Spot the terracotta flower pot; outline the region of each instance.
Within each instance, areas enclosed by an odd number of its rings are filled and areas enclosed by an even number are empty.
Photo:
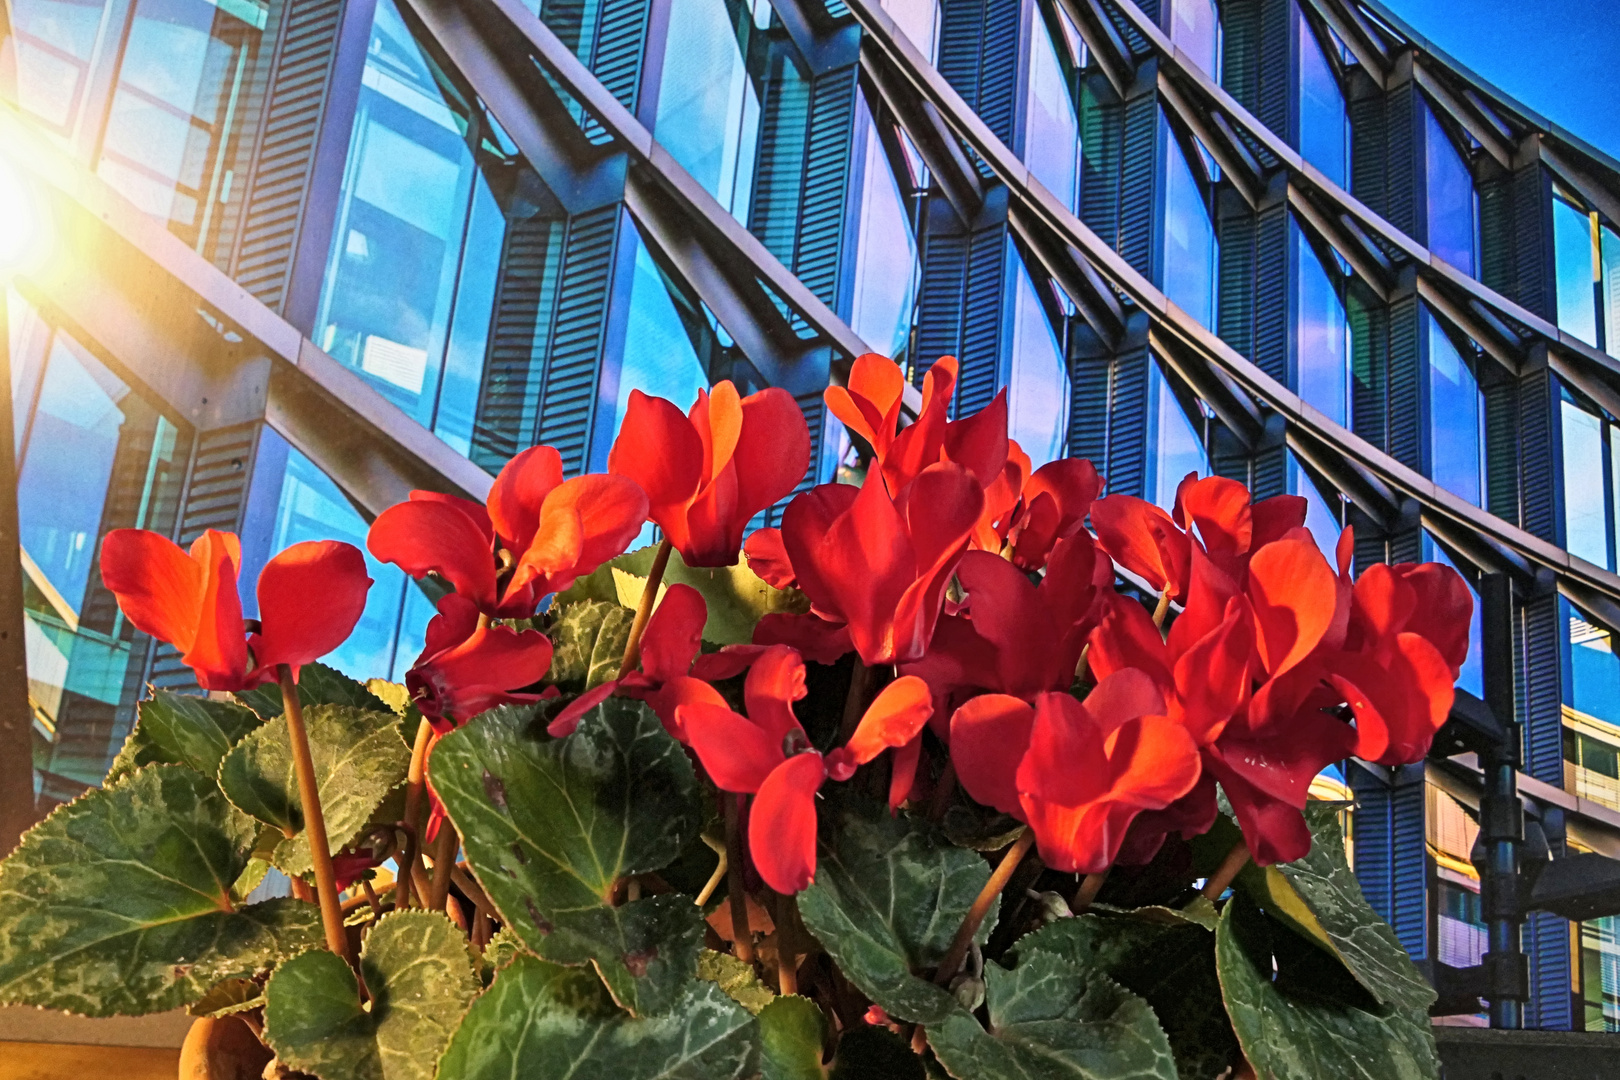
[[[274,1056],[258,1039],[246,1023],[234,1015],[217,1019],[201,1018],[193,1022],[181,1050],[177,1080],[260,1080],[265,1067]]]

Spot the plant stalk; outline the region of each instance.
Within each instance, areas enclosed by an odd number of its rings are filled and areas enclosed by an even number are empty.
[[[967,913],[935,975],[934,982],[940,986],[947,986],[960,968],[974,937],[996,899],[1004,889],[1035,841],[1033,830],[1026,827],[1004,855]]]
[[[1153,615],[1153,621],[1155,626],[1161,629],[1170,609],[1171,601],[1171,586],[1168,582],[1161,594]]]
[[[845,743],[852,737],[864,712],[873,678],[873,669],[865,664],[857,652],[855,656],[853,669],[840,730],[840,740]]]
[[[742,844],[739,819],[742,795],[723,793],[725,831],[728,856],[727,863],[728,901],[731,915],[735,952],[736,957],[745,963],[752,963],[754,953],[744,883]]]
[[[957,782],[954,761],[948,758],[940,776],[929,806],[928,817],[930,821],[937,823],[943,818],[950,806]]]
[[[277,669],[298,786],[305,833],[310,850],[317,895],[327,947],[352,965],[354,961],[344,927],[335,876],[301,703],[290,665],[283,664]]]
[[[1074,915],[1079,915],[1087,911],[1098,895],[1108,876],[1109,870],[1085,875],[1074,895],[1071,910]]]
[[[665,573],[672,549],[671,541],[666,537],[661,541],[653,561],[638,604],[627,641],[618,677],[622,679],[638,667],[640,656],[640,643],[656,603],[659,588]]]
[[[426,906],[428,910],[444,910],[449,894],[451,874],[460,840],[454,825],[447,819],[441,823],[439,831],[434,840],[433,855],[434,864],[430,887],[431,891]]]
[[[1240,840],[1228,853],[1214,873],[1208,878],[1201,892],[1203,896],[1212,901],[1218,898],[1228,887],[1238,874],[1250,860],[1251,855],[1246,843]]]
[[[402,910],[410,905],[413,876],[420,866],[421,853],[418,838],[422,827],[421,818],[422,797],[425,787],[425,764],[433,733],[432,725],[425,718],[420,721],[414,742],[407,775],[407,786],[403,821],[409,826],[406,845],[398,864],[399,871],[395,892],[395,909]]]
[[[794,896],[778,895],[775,904],[778,962],[777,967],[779,995],[797,995],[797,935],[795,927],[796,905]]]

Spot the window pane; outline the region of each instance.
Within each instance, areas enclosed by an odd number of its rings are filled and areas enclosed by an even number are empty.
[[[1597,345],[1596,329],[1591,219],[1586,212],[1555,196],[1553,206],[1558,312],[1558,324],[1560,328],[1590,345]]]
[[[104,18],[106,0],[13,0],[10,6],[11,38],[0,35],[0,94],[9,95],[15,87],[15,100],[25,109],[65,134],[71,127],[80,107],[99,28]]]
[[[1298,391],[1303,399],[1340,425],[1347,422],[1348,325],[1344,307],[1333,283],[1302,228],[1290,217],[1298,267],[1296,349]]]
[[[883,0],[883,7],[917,48],[931,63],[935,58],[939,17],[939,0]]]
[[[1620,659],[1615,656],[1611,635],[1585,619],[1583,613],[1562,599],[1559,605],[1567,620],[1571,677],[1565,689],[1564,704],[1577,712],[1611,724],[1620,725]]]
[[[1430,408],[1431,478],[1452,493],[1477,505],[1481,505],[1481,438],[1482,404],[1475,376],[1435,318],[1425,310],[1422,315],[1426,323],[1430,357]]]
[[[1165,295],[1205,327],[1214,327],[1215,235],[1203,196],[1192,171],[1161,114],[1161,127],[1167,150],[1167,171],[1163,286]]]
[[[743,222],[746,218],[759,113],[758,97],[748,77],[726,0],[672,0],[655,125],[656,138],[691,175]]]
[[[1336,546],[1342,529],[1338,508],[1328,502],[1305,472],[1291,451],[1288,455],[1288,480],[1290,493],[1304,497],[1307,503],[1306,525],[1330,566],[1337,566]]]
[[[850,326],[865,343],[891,357],[904,357],[910,332],[917,271],[917,249],[904,202],[875,126],[867,118],[858,246]],[[860,110],[865,118],[864,103]]]
[[[1346,168],[1348,125],[1343,95],[1332,67],[1324,56],[1306,18],[1298,17],[1301,80],[1300,93],[1300,152],[1304,158],[1341,187],[1346,186]]]
[[[1570,552],[1599,566],[1610,566],[1601,420],[1568,400],[1561,403],[1566,547]]]
[[[470,453],[472,431],[488,344],[496,288],[505,239],[506,219],[482,174],[476,177],[472,212],[469,222],[441,388],[434,423],[434,432],[464,455]]]
[[[1471,174],[1446,132],[1429,109],[1425,108],[1426,132],[1428,246],[1433,253],[1469,275],[1476,273],[1474,254],[1475,199]]]
[[[1155,361],[1149,364],[1149,452],[1147,494],[1151,501],[1168,510],[1173,507],[1178,486],[1189,472],[1208,473],[1203,440],[1188,419]]]
[[[1068,374],[1059,346],[1026,269],[1017,261],[1014,335],[1008,395],[1010,436],[1017,440],[1036,468],[1065,454],[1070,390]]]
[[[289,450],[270,548],[272,555],[294,544],[309,540],[337,540],[352,544],[364,552],[368,573],[374,582],[368,594],[365,609],[355,629],[346,642],[322,660],[357,679],[367,679],[394,670],[395,652],[408,652],[413,659],[423,646],[420,636],[409,642],[399,640],[401,605],[405,588],[412,587],[398,567],[377,562],[365,547],[368,525],[335,485],[315,464],[295,450]]]
[[[1601,230],[1601,248],[1603,283],[1605,342],[1606,351],[1612,356],[1620,357],[1620,235],[1604,224]]]
[[[1065,77],[1052,41],[1043,21],[1037,19],[1034,29],[1029,86],[1029,108],[1025,139],[1025,160],[1033,173],[1066,207],[1074,208],[1075,200],[1079,133],[1077,116]]]
[[[373,26],[317,328],[317,342],[339,361],[355,369],[397,405],[425,425],[432,420],[474,172],[464,133],[468,121],[447,107],[420,52],[399,15],[394,0],[379,0]]]
[[[684,411],[696,400],[697,392],[710,386],[709,379],[695,352],[667,284],[650,253],[637,236],[635,266],[617,401],[617,416],[622,421],[632,388],[671,401]]]
[[[1172,7],[1171,40],[1178,46],[1213,79],[1219,80],[1218,64],[1220,33],[1219,17],[1213,0],[1174,0]]]

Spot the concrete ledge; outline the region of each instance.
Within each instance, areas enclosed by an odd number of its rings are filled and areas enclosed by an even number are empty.
[[[95,1019],[55,1011],[13,1006],[0,1008],[0,1041],[24,1043],[53,1043],[82,1045],[176,1049],[182,1045],[193,1018],[182,1010],[140,1017],[115,1017]],[[0,1066],[0,1078],[15,1080],[12,1073]]]
[[[1436,1027],[1434,1031],[1442,1063],[1442,1080],[1611,1080],[1620,1074],[1620,1035],[1599,1033],[1552,1031],[1509,1031],[1480,1028]]]

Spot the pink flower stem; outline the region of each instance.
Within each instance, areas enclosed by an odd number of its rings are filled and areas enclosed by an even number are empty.
[[[754,952],[744,882],[743,845],[739,822],[742,796],[722,791],[725,832],[728,855],[727,877],[728,881],[728,898],[736,958],[746,963],[752,963]]]
[[[310,851],[317,896],[328,948],[353,966],[354,962],[343,922],[336,881],[301,703],[290,666],[282,663],[277,669],[298,786],[304,829]]]
[[[973,939],[996,899],[1004,889],[1035,841],[1035,834],[1027,826],[1007,851],[980,892],[963,921],[936,972],[934,980],[937,985],[947,986],[958,971]]]
[[[1221,895],[1250,860],[1251,855],[1246,843],[1240,840],[1227,854],[1218,868],[1207,880],[1201,892],[1204,897],[1213,901]]]
[[[672,550],[672,544],[666,536],[660,543],[649,571],[633,620],[623,656],[618,678],[622,679],[639,666],[641,640],[651,616]]]

